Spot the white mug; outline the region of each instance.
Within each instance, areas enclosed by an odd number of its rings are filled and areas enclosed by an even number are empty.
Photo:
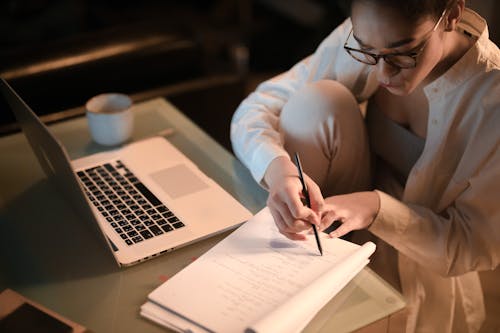
[[[130,138],[133,127],[133,114],[131,109],[132,101],[127,95],[116,93],[108,93],[98,95],[90,99],[86,104],[86,114],[91,135],[94,141],[102,145],[110,146],[122,144]]]

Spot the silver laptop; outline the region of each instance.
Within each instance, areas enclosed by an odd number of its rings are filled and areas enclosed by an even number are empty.
[[[1,79],[0,88],[24,132],[38,160],[49,179],[53,180],[64,196],[68,198],[82,219],[94,226],[105,241],[120,266],[129,266],[235,227],[247,220],[252,214],[215,182],[203,173],[184,155],[163,137],[155,137],[126,145],[116,150],[95,154],[71,161],[62,145],[50,132],[37,116],[5,81]]]

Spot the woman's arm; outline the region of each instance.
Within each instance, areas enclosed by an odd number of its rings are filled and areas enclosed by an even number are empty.
[[[437,213],[428,208],[418,205],[404,203],[380,191],[355,193],[326,199],[325,212],[323,224],[326,225],[335,219],[340,220],[344,223],[331,236],[339,237],[352,230],[367,228],[373,233],[394,247],[400,252],[411,259],[443,276],[461,275],[470,271],[495,269],[500,264],[500,152],[497,145],[495,150],[479,171],[464,184],[464,189],[457,197],[452,204],[443,211]]]
[[[348,87],[356,78],[365,66],[356,64],[350,58],[343,49],[343,44],[351,28],[351,20],[347,20],[338,27],[323,41],[314,54],[299,62],[288,71],[260,84],[255,91],[248,96],[240,105],[233,116],[231,127],[231,138],[233,149],[236,155],[250,170],[255,180],[264,186],[263,177],[271,162],[278,157],[288,157],[279,133],[279,119],[282,108],[292,95],[299,89],[309,82],[325,79],[339,80]],[[346,66],[347,61],[351,66]]]
[[[442,212],[436,213],[429,209],[421,206],[403,203],[382,192],[378,192],[380,199],[380,210],[369,230],[393,246],[404,255],[444,276],[460,275],[471,271],[496,269],[500,262],[500,152],[498,148],[486,165],[473,177],[469,179],[465,189],[456,199],[453,204]]]

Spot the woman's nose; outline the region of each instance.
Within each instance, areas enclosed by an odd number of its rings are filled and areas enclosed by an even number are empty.
[[[376,66],[377,66],[377,75],[379,82],[387,84],[391,83],[390,82],[390,78],[396,75],[400,70],[399,68],[387,63],[384,59],[380,59],[380,60]]]

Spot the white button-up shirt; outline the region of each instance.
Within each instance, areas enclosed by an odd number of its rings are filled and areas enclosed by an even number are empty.
[[[369,230],[399,251],[399,269],[403,292],[408,301],[409,315],[406,331],[437,332],[477,332],[485,316],[481,285],[476,271],[496,269],[500,261],[500,91],[500,50],[489,40],[486,22],[472,10],[466,10],[459,27],[478,38],[473,47],[443,75],[425,87],[424,91],[429,102],[429,112],[426,142],[422,154],[410,172],[402,197],[396,198],[379,190],[380,210]],[[337,80],[349,88],[360,102],[369,98],[378,88],[374,68],[355,61],[344,51],[343,45],[353,24],[348,19],[330,34],[313,54],[297,64],[292,69],[262,84],[241,103],[234,115],[231,127],[231,138],[235,154],[250,170],[254,178],[260,183],[270,162],[278,156],[287,156],[278,128],[280,110],[294,92],[308,82],[324,79]]]

